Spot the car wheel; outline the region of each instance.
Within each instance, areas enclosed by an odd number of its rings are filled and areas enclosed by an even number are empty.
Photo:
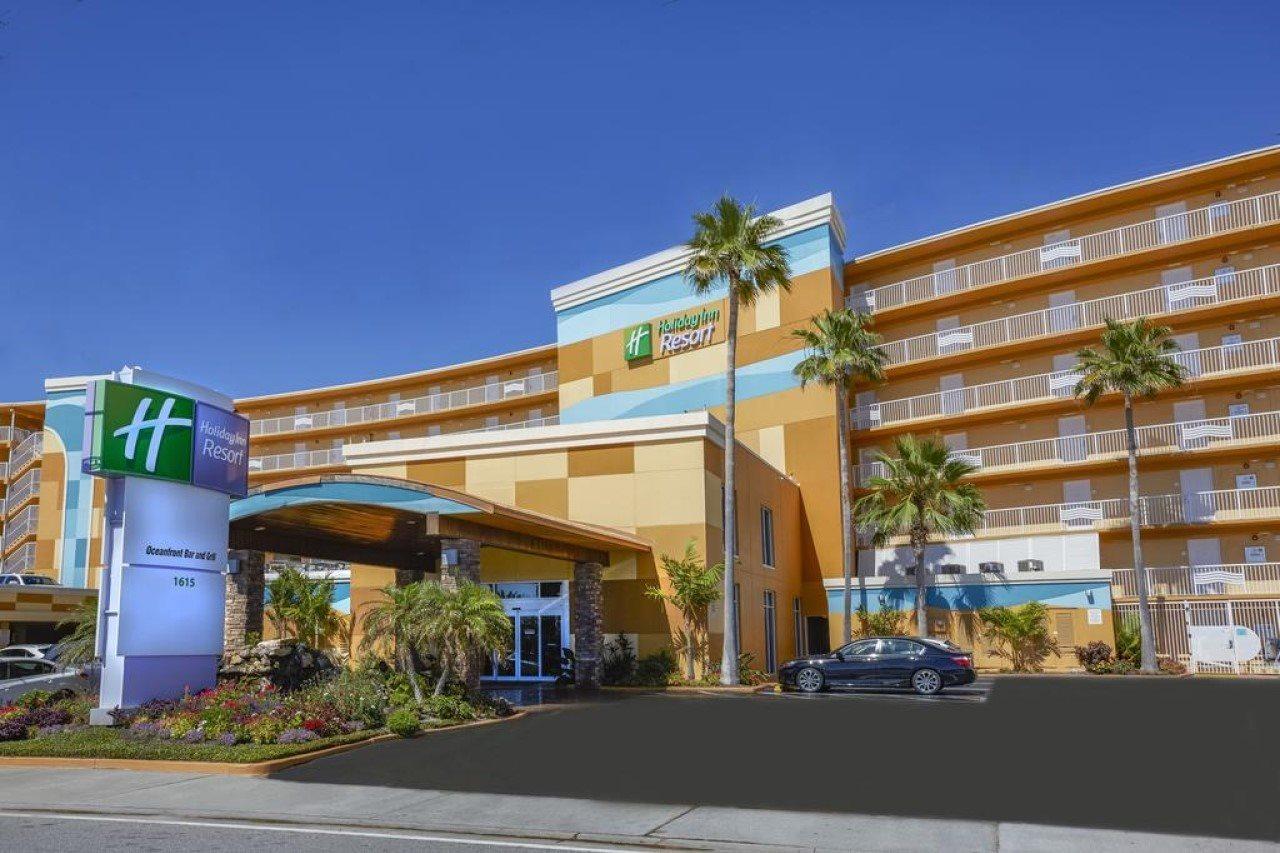
[[[823,689],[825,682],[823,674],[817,669],[813,667],[805,667],[796,674],[795,681],[796,686],[801,692],[810,693],[815,693],[819,692]]]
[[[930,669],[921,669],[914,673],[911,680],[912,687],[919,695],[934,695],[941,691],[943,685],[942,678],[936,670]]]

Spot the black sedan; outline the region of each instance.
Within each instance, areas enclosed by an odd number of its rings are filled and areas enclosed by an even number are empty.
[[[782,688],[814,693],[833,687],[908,687],[923,695],[934,695],[949,686],[968,685],[976,679],[971,654],[944,640],[898,637],[873,637],[856,640],[832,653],[789,661],[779,668],[779,677]]]

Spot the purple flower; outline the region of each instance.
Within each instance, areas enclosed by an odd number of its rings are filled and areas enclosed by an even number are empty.
[[[197,744],[201,743],[206,739],[203,731],[199,729],[193,729],[185,734],[181,739],[183,743],[190,744]]]
[[[359,720],[349,720],[342,723],[342,730],[347,733],[352,733],[364,730],[366,727],[364,722]]]
[[[8,741],[23,740],[27,738],[28,734],[28,727],[20,721],[13,720],[10,720],[0,723],[0,741]]]
[[[292,728],[284,731],[278,736],[276,742],[279,744],[286,744],[305,743],[317,739],[318,735],[314,732],[304,728]]]
[[[238,739],[236,734],[232,732],[226,732],[217,739],[218,743],[224,746],[234,746],[237,742]]]

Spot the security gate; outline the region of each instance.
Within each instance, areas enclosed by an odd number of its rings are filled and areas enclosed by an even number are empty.
[[[1181,661],[1191,672],[1206,673],[1264,674],[1280,675],[1280,599],[1231,599],[1212,601],[1151,602],[1157,653]],[[1137,603],[1124,603],[1114,605],[1117,620],[1138,617]]]

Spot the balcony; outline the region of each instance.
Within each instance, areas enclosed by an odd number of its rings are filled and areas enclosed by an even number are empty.
[[[255,473],[289,469],[342,465],[344,461],[343,446],[331,448],[274,455],[249,457],[249,471]],[[458,434],[495,431],[556,425],[560,422],[558,415],[551,416],[443,434]]]
[[[861,310],[880,311],[992,285],[1015,279],[1264,225],[1280,222],[1280,191],[1215,204],[1185,212],[1118,227],[1038,247],[1034,247],[869,289],[850,297],[850,306]]]
[[[0,426],[0,443],[7,443],[20,442],[26,438],[31,432],[22,428],[12,427],[7,426]]]
[[[1280,263],[1246,270],[1226,272],[1207,277],[1035,311],[885,343],[879,347],[886,355],[889,366],[987,348],[1058,334],[1104,326],[1107,319],[1129,320],[1280,295]]]
[[[1071,399],[1079,376],[1075,369],[1070,369],[868,404],[854,408],[851,413],[855,429],[870,429],[890,424],[935,417],[953,417],[972,412],[1012,405]],[[1280,337],[1177,352],[1172,357],[1186,368],[1188,380],[1195,380],[1242,371],[1280,367]]]
[[[13,574],[28,573],[34,571],[36,564],[36,543],[28,542],[4,558],[3,565],[3,572]]]
[[[10,484],[5,499],[6,517],[16,512],[25,502],[38,496],[40,481],[40,469],[35,469],[29,471],[18,479]]]
[[[977,474],[1023,471],[1039,466],[1057,468],[1067,465],[1126,459],[1127,453],[1125,429],[1117,429],[1083,434],[1034,440],[952,451],[952,457],[962,459],[978,468]],[[1138,455],[1168,454],[1209,449],[1221,449],[1280,440],[1280,412],[1271,411],[1238,416],[1142,426],[1135,430]],[[871,477],[885,475],[885,465],[878,461],[859,465],[858,481],[863,484]]]
[[[1223,564],[1195,566],[1150,567],[1145,570],[1149,595],[1154,596],[1184,596],[1203,595],[1280,594],[1280,563],[1268,562],[1264,563]],[[1115,596],[1137,597],[1136,572],[1131,568],[1115,570],[1112,574],[1112,587]]]
[[[251,420],[250,429],[251,436],[267,436],[300,431],[353,426],[443,412],[534,395],[557,390],[558,384],[558,371],[549,371],[538,375],[511,379],[496,383],[481,384],[462,389],[352,408],[304,413],[280,417]]]
[[[1140,498],[1140,525],[1150,527],[1204,524],[1271,519],[1280,516],[1280,485],[1251,489],[1230,489],[1181,494],[1146,496]],[[1129,502],[1126,497],[1101,500],[987,510],[980,529],[983,534],[1011,532],[1018,534],[1083,530],[1109,530],[1127,527],[1129,523]]]
[[[12,472],[15,476],[19,474],[31,463],[42,456],[43,434],[42,430],[28,434],[16,447],[9,458],[8,471]]]
[[[28,536],[35,536],[38,525],[39,509],[38,505],[29,505],[6,522],[4,529],[4,539],[3,550],[7,551],[16,543]]]

